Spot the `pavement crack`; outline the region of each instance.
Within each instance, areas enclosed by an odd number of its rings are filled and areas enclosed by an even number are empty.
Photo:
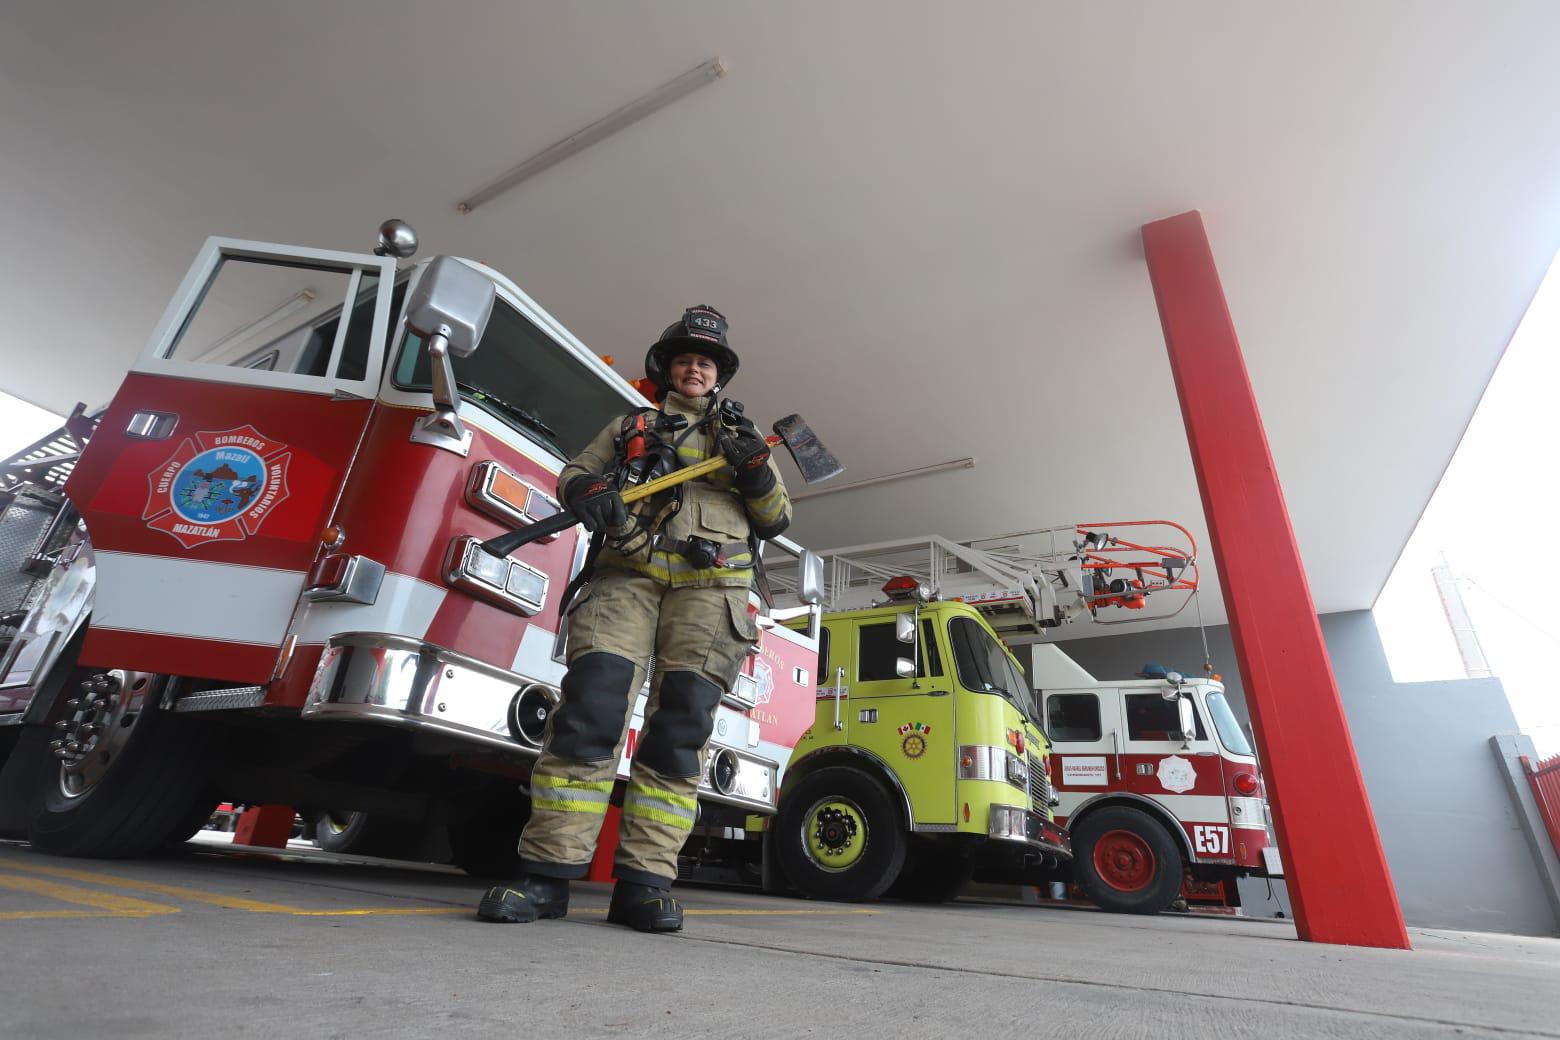
[[[1193,998],[1237,1004],[1250,1004],[1306,1010],[1326,1011],[1405,1023],[1433,1025],[1521,1037],[1560,1038],[1560,1033],[1458,1020],[1402,1014],[1343,1006],[1264,997],[1234,996],[1211,992],[1084,979],[1066,976],[968,968],[924,962],[796,949],[753,942],[683,934],[678,937],[685,941],[740,947],[802,957],[997,978],[1075,986],[1098,989],[1121,990]]]

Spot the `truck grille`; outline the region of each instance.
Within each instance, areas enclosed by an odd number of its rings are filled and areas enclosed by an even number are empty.
[[[1031,803],[1032,809],[1050,818],[1052,789],[1044,759],[1029,754],[1027,761],[1029,772]]]

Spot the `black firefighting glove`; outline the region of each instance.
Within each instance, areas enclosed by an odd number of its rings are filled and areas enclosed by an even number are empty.
[[[578,478],[569,487],[568,508],[585,527],[592,532],[604,528],[609,530],[622,527],[629,519],[626,507],[618,491],[609,479],[603,477],[592,476]]]
[[[751,421],[743,417],[722,427],[721,450],[735,471],[734,484],[745,497],[758,497],[770,491],[775,486],[775,477],[769,465],[771,454],[770,447]]]

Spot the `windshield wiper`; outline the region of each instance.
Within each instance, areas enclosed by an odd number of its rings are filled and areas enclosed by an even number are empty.
[[[490,392],[464,382],[456,382],[459,388],[470,393],[476,400],[493,405],[511,417],[548,438],[551,447],[564,454],[556,441],[558,434],[539,417],[527,410],[511,403]]]

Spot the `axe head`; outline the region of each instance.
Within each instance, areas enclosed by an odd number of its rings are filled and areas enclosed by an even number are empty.
[[[806,422],[796,413],[776,421],[772,429],[787,449],[807,484],[815,484],[840,474],[844,468],[832,454],[822,445]]]

